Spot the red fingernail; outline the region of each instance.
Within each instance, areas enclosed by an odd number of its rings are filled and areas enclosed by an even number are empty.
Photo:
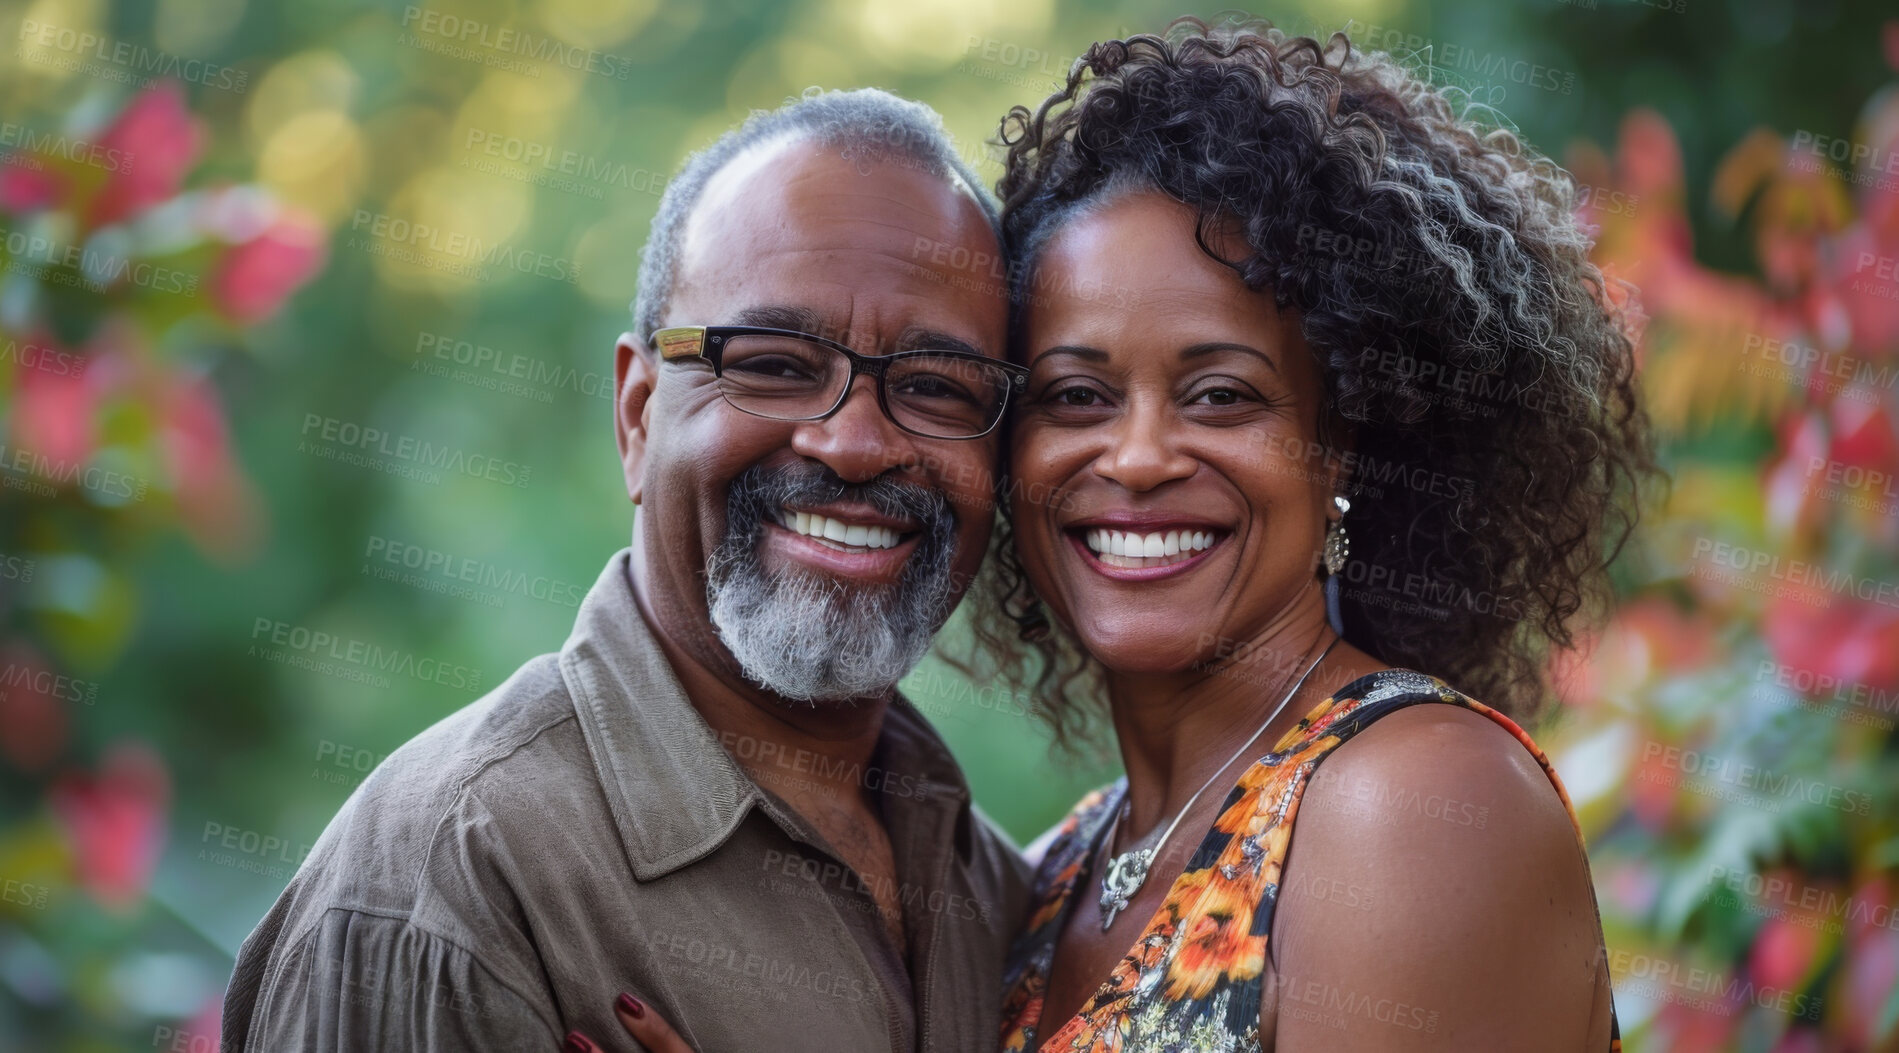
[[[568,1053],[599,1053],[598,1047],[584,1035],[575,1029],[566,1035],[563,1048]]]
[[[642,1019],[646,1011],[645,1006],[637,999],[626,993],[622,993],[618,996],[617,1003],[620,1008],[635,1019]]]

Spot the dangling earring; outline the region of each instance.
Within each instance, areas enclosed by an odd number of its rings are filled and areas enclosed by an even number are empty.
[[[1344,634],[1339,596],[1341,572],[1349,557],[1349,538],[1343,525],[1343,518],[1350,508],[1350,500],[1336,494],[1333,501],[1340,515],[1329,524],[1325,535],[1322,560],[1326,573],[1324,588],[1328,623],[1334,632],[1342,638]]]
[[[1339,513],[1339,517],[1331,522],[1327,529],[1324,541],[1323,558],[1328,577],[1338,576],[1349,556],[1349,538],[1343,524],[1343,518],[1350,508],[1350,501],[1342,496],[1334,496],[1334,503]]]

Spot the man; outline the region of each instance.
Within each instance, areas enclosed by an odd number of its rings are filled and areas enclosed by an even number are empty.
[[[812,96],[752,120],[688,162],[663,198],[643,260],[633,330],[617,343],[615,431],[635,520],[632,545],[608,562],[561,653],[533,658],[498,689],[402,746],[352,796],[239,954],[223,1017],[226,1050],[532,1050],[557,1048],[571,1031],[617,1035],[613,1004],[622,991],[657,1010],[698,1050],[975,1050],[995,1043],[1002,956],[1026,906],[1025,874],[1013,849],[973,810],[959,769],[926,722],[895,691],[980,565],[993,519],[994,427],[1022,371],[1002,364],[1007,294],[965,272],[999,253],[993,211],[928,110],[877,91]]]

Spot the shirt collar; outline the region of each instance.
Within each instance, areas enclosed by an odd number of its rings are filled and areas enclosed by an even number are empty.
[[[615,553],[583,601],[558,661],[598,776],[637,879],[648,882],[697,861],[725,842],[751,807],[762,802],[765,795],[722,746],[686,694],[635,601],[630,574],[631,548]],[[912,773],[927,790],[927,800],[950,802],[961,812],[954,837],[956,855],[967,864],[971,849],[968,786],[946,745],[919,712],[899,694],[887,710],[877,756],[890,772]]]

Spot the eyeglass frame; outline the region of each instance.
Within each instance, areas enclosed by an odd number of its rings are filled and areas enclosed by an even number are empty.
[[[1011,397],[1025,387],[1031,370],[1023,366],[977,353],[950,349],[918,349],[875,356],[862,354],[839,342],[801,331],[769,327],[732,325],[724,326],[671,326],[654,330],[648,342],[664,362],[698,357],[710,363],[716,380],[723,377],[723,352],[726,341],[737,336],[757,335],[796,338],[815,343],[844,355],[851,369],[835,403],[820,414],[804,417],[778,417],[750,410],[736,403],[721,388],[720,397],[735,409],[759,418],[799,423],[827,420],[847,402],[858,375],[868,375],[874,379],[879,407],[884,416],[904,432],[924,438],[952,441],[983,438],[993,432],[1007,416]],[[884,378],[892,363],[923,355],[975,361],[1001,368],[1008,379],[994,420],[983,431],[967,436],[941,436],[919,431],[898,420],[888,405]]]

